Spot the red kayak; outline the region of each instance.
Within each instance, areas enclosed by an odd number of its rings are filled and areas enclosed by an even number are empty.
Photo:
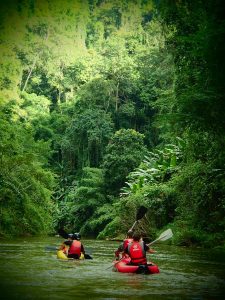
[[[146,265],[131,265],[130,263],[131,259],[129,258],[122,258],[119,262],[117,261],[114,262],[114,265],[113,270],[116,271],[124,273],[128,273],[147,274],[152,274],[159,273],[159,270],[158,266],[150,262]]]

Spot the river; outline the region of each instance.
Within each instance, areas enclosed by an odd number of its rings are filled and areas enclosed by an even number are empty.
[[[113,241],[81,240],[94,260],[74,261],[64,261],[56,258],[56,252],[50,248],[61,244],[62,239],[56,237],[38,238],[33,237],[4,241],[0,241],[1,254],[0,259],[0,277],[1,299],[5,300],[12,299],[20,300],[44,299],[58,300],[73,299],[129,299],[133,300],[140,299],[161,300],[166,299],[191,299],[195,300],[208,299],[225,299],[225,257],[224,252],[217,250],[191,249],[159,244],[153,248],[158,252],[150,255],[151,260],[159,266],[161,273],[152,275],[114,273],[111,268],[113,258],[113,254],[119,243]]]

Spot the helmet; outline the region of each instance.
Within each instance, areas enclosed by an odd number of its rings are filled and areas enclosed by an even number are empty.
[[[75,240],[80,240],[81,238],[81,237],[80,233],[74,233],[72,239]]]
[[[69,238],[73,239],[73,233],[69,233],[68,235],[68,239]]]

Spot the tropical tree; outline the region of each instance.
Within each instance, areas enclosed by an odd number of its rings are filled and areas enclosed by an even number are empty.
[[[32,134],[32,130],[17,121],[7,120],[11,115],[9,105],[7,114],[1,113],[0,137],[0,162],[1,166],[0,171],[0,205],[1,209],[0,234],[5,236],[8,233],[12,235],[37,234],[43,234],[52,231],[51,222],[52,205],[51,198],[51,192],[53,188],[54,181],[53,174],[47,168],[47,161],[50,153],[49,143],[41,141],[35,142]]]
[[[77,171],[81,170],[84,166],[97,167],[101,163],[104,152],[104,149],[107,144],[109,139],[112,134],[113,125],[111,120],[110,115],[101,110],[93,109],[89,109],[78,115],[76,115],[71,123],[70,127],[67,128],[65,136],[63,142],[63,160],[68,163],[68,167],[74,165],[71,163],[71,159],[75,160],[75,165]],[[74,172],[73,168],[71,171]]]
[[[104,157],[102,165],[105,171],[105,181],[107,190],[110,194],[114,195],[118,195],[120,189],[123,185],[125,181],[126,177],[132,170],[139,165],[147,150],[144,144],[144,136],[132,129],[121,129],[115,133],[110,142],[106,148],[106,153]]]
[[[145,157],[145,159],[141,162],[140,166],[133,171],[129,173],[127,177],[128,181],[126,181],[127,187],[122,188],[120,196],[130,195],[128,194],[134,193],[134,194],[147,185],[156,185],[159,183],[168,181],[171,177],[174,172],[178,171],[180,162],[181,162],[182,154],[181,147],[171,144],[169,144],[164,146],[163,150],[156,149],[152,152],[148,152],[148,153]],[[179,138],[179,144],[183,146],[183,141]]]
[[[83,234],[90,236],[96,236],[100,230],[105,226],[105,222],[99,222],[93,226],[95,224],[91,224],[91,221],[95,220],[98,210],[104,205],[105,201],[103,174],[103,170],[95,168],[85,167],[82,171],[82,176],[80,180],[72,183],[68,192],[62,200],[58,202],[58,211],[56,215],[57,221],[58,224],[62,225],[69,230],[79,231]]]

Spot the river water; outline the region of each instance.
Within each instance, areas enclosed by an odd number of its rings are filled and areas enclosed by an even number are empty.
[[[74,261],[64,261],[56,258],[56,252],[50,248],[61,244],[62,239],[54,237],[48,238],[26,238],[9,241],[0,241],[0,291],[1,299],[7,300],[12,299],[49,299],[53,300],[78,299],[129,299],[133,300],[140,299],[160,300],[167,299],[192,299],[196,300],[205,299],[225,299],[225,254],[218,250],[189,249],[161,244],[154,247],[157,253],[150,255],[150,259],[160,267],[160,273],[151,275],[133,274],[128,274],[113,272],[111,268],[114,252],[119,243],[112,241],[82,240],[87,252],[92,256],[94,260]]]

